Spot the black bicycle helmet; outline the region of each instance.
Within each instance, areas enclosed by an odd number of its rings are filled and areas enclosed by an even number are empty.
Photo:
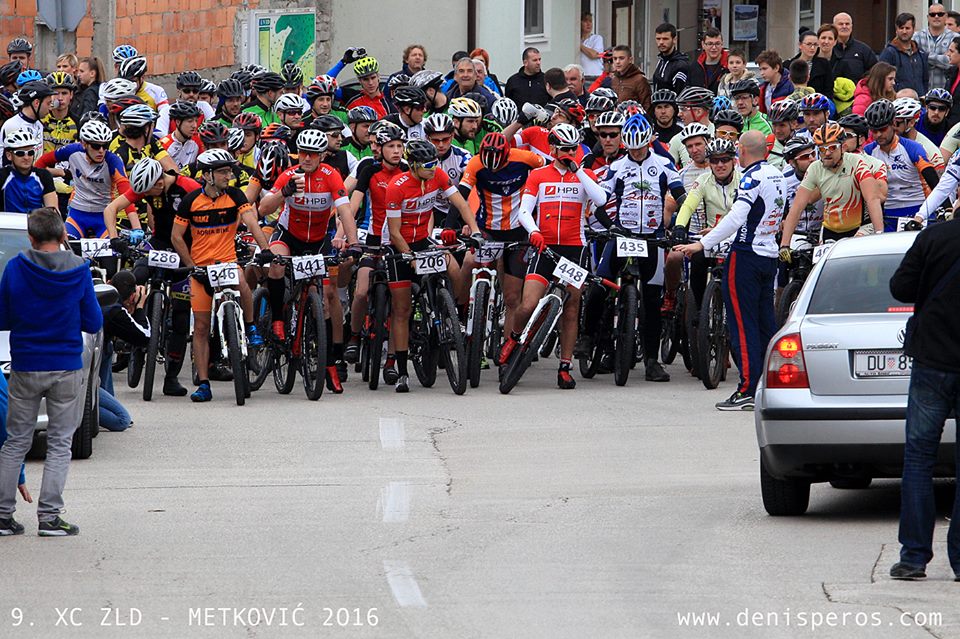
[[[0,84],[5,86],[15,84],[17,79],[23,68],[19,61],[14,60],[0,66]]]
[[[171,120],[183,120],[191,118],[198,118],[200,115],[200,111],[197,105],[192,102],[183,100],[179,100],[174,102],[170,105],[168,113]]]
[[[838,124],[845,129],[851,129],[859,136],[867,137],[869,133],[869,126],[866,119],[862,116],[854,113],[851,113],[839,119]]]
[[[869,105],[864,113],[864,117],[870,129],[881,129],[889,125],[893,122],[895,115],[895,108],[892,102],[886,99],[880,99]]]
[[[239,82],[244,92],[250,90],[253,77],[253,73],[246,69],[240,69],[235,71],[230,75],[230,79],[235,80]]]
[[[19,91],[19,96],[24,105],[29,105],[35,100],[42,100],[47,97],[53,95],[53,89],[44,81],[31,81],[22,86]]]
[[[708,89],[701,87],[687,87],[678,95],[676,100],[678,107],[685,107],[692,108],[697,107],[709,110],[713,103],[714,96],[713,92]]]
[[[309,127],[326,132],[331,132],[342,131],[344,124],[338,117],[330,114],[326,114],[316,117],[309,125]]]
[[[715,116],[713,120],[715,127],[725,126],[731,126],[735,128],[738,133],[742,132],[744,124],[743,116],[737,111],[728,109],[719,111]]]
[[[176,88],[180,90],[185,89],[194,89],[199,91],[200,88],[203,83],[203,78],[195,71],[184,71],[177,76],[176,83]]]
[[[783,123],[792,122],[798,120],[800,113],[799,104],[795,101],[788,98],[774,103],[770,109],[768,116],[771,123]]]
[[[784,145],[783,156],[787,161],[792,160],[805,151],[814,149],[815,145],[812,139],[802,136],[794,136],[788,139]]]
[[[223,99],[238,98],[242,98],[246,95],[242,83],[238,80],[234,78],[222,80],[217,87],[217,96]]]
[[[677,94],[673,91],[669,89],[660,89],[653,92],[651,96],[651,105],[655,106],[659,104],[669,104],[677,108]]]
[[[228,139],[228,130],[226,126],[217,120],[210,120],[204,122],[199,131],[199,135],[201,140],[205,146],[216,144],[225,144]]]
[[[277,91],[284,88],[284,79],[276,72],[265,71],[258,74],[253,77],[251,84],[252,89],[259,93],[265,93],[271,91]]]
[[[729,93],[732,98],[740,94],[749,94],[753,96],[759,96],[760,91],[759,86],[755,80],[751,79],[742,79],[731,84],[729,88]]]
[[[292,62],[288,61],[283,66],[280,73],[283,83],[284,88],[290,89],[294,89],[301,86],[303,83],[303,72],[301,68]]]
[[[409,163],[421,164],[436,160],[438,156],[436,148],[431,142],[419,139],[415,139],[407,142],[405,149],[406,158]]]
[[[19,37],[10,41],[7,46],[7,54],[9,55],[15,53],[24,53],[31,54],[33,50],[32,44],[24,38]]]
[[[395,89],[392,94],[393,103],[398,107],[403,106],[422,107],[426,105],[427,97],[424,91],[419,88],[408,86],[400,86]]]

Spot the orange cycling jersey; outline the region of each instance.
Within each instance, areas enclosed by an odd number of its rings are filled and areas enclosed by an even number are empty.
[[[537,224],[548,245],[581,246],[585,245],[584,224],[587,212],[587,204],[590,200],[587,191],[576,174],[569,171],[560,172],[553,164],[530,172],[524,191],[524,195],[536,198],[538,214]],[[590,169],[583,170],[595,182],[597,177]]]
[[[409,171],[405,172],[391,182],[386,191],[387,211],[387,218],[401,218],[401,235],[408,244],[425,239],[429,236],[430,223],[433,218],[433,209],[439,197],[449,197],[457,192],[456,186],[452,186],[446,173],[437,169],[435,176],[423,182]]]
[[[285,207],[278,220],[279,225],[285,228],[299,240],[310,243],[322,241],[326,237],[332,212],[335,207],[349,203],[344,185],[339,173],[327,164],[320,164],[316,171],[308,174],[300,173],[299,165],[287,170],[277,180],[272,192],[278,193],[298,174],[304,178],[304,191],[285,198]]]
[[[212,199],[201,189],[189,193],[182,200],[174,222],[176,226],[188,227],[192,240],[190,252],[191,258],[197,266],[206,266],[220,262],[235,262],[237,258],[235,244],[235,238],[241,215],[253,209],[243,192],[235,187],[227,187],[216,199]]]
[[[476,187],[479,203],[478,221],[486,230],[512,230],[520,227],[519,211],[524,185],[531,170],[544,166],[544,159],[533,152],[514,149],[509,150],[507,162],[500,170],[494,172],[484,167],[478,154],[471,158],[459,183],[469,190]]]

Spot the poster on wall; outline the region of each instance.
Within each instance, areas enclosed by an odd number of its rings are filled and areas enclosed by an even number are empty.
[[[252,11],[249,18],[249,38],[248,57],[250,63],[256,63],[278,72],[286,61],[292,61],[302,68],[305,78],[313,78],[316,74],[316,15],[315,10],[294,9],[286,10]]]
[[[753,5],[734,5],[734,10],[733,31],[732,40],[737,41],[758,41],[758,28],[759,6]]]
[[[708,30],[706,29],[714,28],[718,30],[722,30],[722,11],[721,0],[703,0],[702,9],[702,19],[701,32]]]

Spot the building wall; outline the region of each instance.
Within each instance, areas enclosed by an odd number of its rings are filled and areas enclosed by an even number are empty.
[[[483,0],[478,7],[476,37],[478,46],[489,51],[491,62],[491,72],[497,75],[500,81],[504,82],[522,66],[522,53],[525,47],[523,37],[523,3],[516,0]]]

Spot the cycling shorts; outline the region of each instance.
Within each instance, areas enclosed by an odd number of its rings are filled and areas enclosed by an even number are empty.
[[[191,276],[190,281],[190,297],[191,309],[196,313],[210,313],[212,310],[212,296],[204,284],[199,281],[195,278]]]
[[[897,229],[897,224],[898,218],[913,218],[919,211],[923,203],[901,208],[889,208],[885,207],[883,212],[884,224],[884,232],[895,232]]]
[[[68,207],[68,213],[65,224],[68,237],[72,239],[95,238],[106,238],[108,235],[102,212],[96,213],[81,211],[72,207]]]
[[[420,277],[416,275],[414,268],[409,261],[397,260],[388,260],[389,285],[391,289],[396,288],[409,288],[412,281],[419,281]],[[428,238],[425,238],[409,244],[411,252],[425,251],[433,245]],[[395,248],[392,253],[396,254]]]
[[[290,255],[297,256],[320,254],[328,254],[332,250],[328,235],[317,242],[307,242],[298,238],[285,227],[278,225],[271,236],[269,242],[269,246],[282,245],[289,251]]]
[[[532,248],[533,253],[528,262],[526,280],[535,280],[547,285],[553,280],[553,273],[557,264],[552,258],[542,253],[537,253]],[[557,245],[549,245],[549,248],[559,255],[575,263],[583,268],[589,268],[589,248],[585,246]]]
[[[505,248],[501,257],[504,267],[504,274],[521,279],[526,275],[527,269],[526,255],[529,247],[525,245],[516,247]],[[506,230],[484,230],[484,237],[491,242],[500,242],[507,244],[527,241],[527,232],[522,228]]]

